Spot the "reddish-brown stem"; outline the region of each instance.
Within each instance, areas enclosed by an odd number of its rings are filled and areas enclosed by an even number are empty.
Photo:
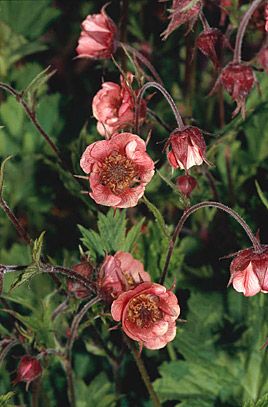
[[[210,26],[205,16],[204,17],[204,13],[202,11],[199,13],[199,17],[203,27],[204,31],[206,31],[210,29]]]
[[[246,28],[251,17],[254,12],[264,0],[254,0],[245,14],[244,14],[239,26],[236,37],[235,49],[234,51],[233,62],[236,63],[241,63],[241,58],[242,44]]]
[[[27,232],[20,223],[19,221],[7,204],[0,194],[0,205],[14,226],[19,236],[23,239],[26,244],[30,244],[31,242],[31,240]]]
[[[175,229],[172,237],[170,241],[167,255],[163,270],[159,282],[160,284],[164,284],[165,279],[167,274],[169,264],[172,256],[176,241],[182,229],[185,222],[191,214],[200,209],[206,207],[214,207],[223,211],[227,213],[235,219],[242,227],[245,231],[251,241],[254,248],[255,252],[262,252],[262,247],[260,243],[253,233],[250,228],[245,221],[241,218],[239,214],[227,206],[221,203],[212,201],[204,201],[189,208],[185,210],[178,223]]]
[[[175,103],[173,99],[166,89],[163,86],[156,82],[147,82],[140,90],[136,101],[135,118],[135,127],[138,134],[139,132],[139,119],[141,102],[144,94],[147,89],[152,88],[150,87],[155,88],[161,92],[168,102],[173,112],[177,122],[178,128],[180,130],[181,130],[185,127],[181,116]]]
[[[22,94],[9,85],[2,82],[0,82],[0,88],[4,89],[5,90],[16,98],[16,99],[21,105],[29,118],[38,131],[46,141],[49,145],[50,147],[56,155],[59,161],[63,164],[60,154],[58,149],[49,136],[41,126],[34,112],[25,101]],[[66,167],[64,164],[64,168]]]

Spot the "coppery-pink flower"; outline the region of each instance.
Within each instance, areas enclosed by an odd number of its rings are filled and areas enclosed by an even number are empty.
[[[76,281],[69,279],[67,282],[67,287],[68,291],[73,293],[74,294],[76,298],[81,299],[87,297],[89,294],[89,290],[82,284]],[[93,268],[90,264],[89,262],[85,261],[75,265],[72,267],[73,271],[79,275],[88,279],[92,276]]]
[[[231,276],[230,279],[229,284],[232,284],[235,290],[242,293],[246,296],[252,296],[260,292],[268,293],[268,246],[262,245],[263,250],[261,253],[255,252],[253,248],[251,248],[239,251],[236,256],[232,261],[230,267]]]
[[[206,144],[203,137],[201,131],[197,127],[189,126],[181,130],[175,129],[171,134],[168,140],[167,145],[168,151],[167,156],[170,163],[174,168],[178,168],[187,170],[195,165],[201,165],[205,159]]]
[[[97,127],[98,132],[103,136],[110,136],[117,131],[123,129],[133,127],[134,123],[135,109],[134,91],[130,88],[134,77],[132,74],[128,73],[125,80],[121,75],[121,86],[113,82],[104,82],[102,85],[102,89],[97,92],[93,99],[92,108],[94,117],[98,120]],[[146,105],[143,100],[140,111],[140,120],[144,119],[146,112]]]
[[[171,33],[181,25],[189,22],[192,27],[197,19],[200,12],[202,8],[202,0],[196,0],[194,4],[191,4],[193,0],[173,0],[172,7],[171,6],[170,22],[166,30],[161,34],[165,41]],[[168,1],[166,0],[159,0],[162,1]]]
[[[76,50],[78,57],[83,58],[91,58],[95,59],[104,58],[111,58],[112,54],[116,51],[117,45],[117,34],[118,36],[117,28],[115,24],[111,18],[109,18],[105,12],[105,5],[99,14],[88,15],[82,23],[82,31],[78,43]]]
[[[144,193],[145,187],[151,179],[154,173],[154,164],[152,160],[146,152],[146,144],[140,137],[131,133],[119,133],[114,135],[108,140],[98,141],[89,145],[84,152],[80,161],[81,167],[86,174],[89,174],[89,179],[91,190],[89,194],[98,204],[120,208],[135,207]]]
[[[110,255],[107,255],[102,266],[101,267],[99,275],[98,284],[101,295],[109,302],[115,299],[123,292],[132,289],[143,282],[147,282],[151,281],[150,275],[144,271],[144,265],[138,260],[134,259],[130,253],[119,251],[114,256]]]
[[[24,355],[20,360],[17,370],[17,376],[15,380],[12,382],[15,384],[19,382],[26,382],[28,387],[32,381],[33,381],[39,377],[42,373],[42,367],[39,360],[34,357],[30,355]]]
[[[166,344],[174,339],[176,334],[176,320],[180,313],[180,309],[177,298],[174,293],[163,286],[155,283],[146,282],[139,285],[133,289],[123,293],[112,303],[111,311],[114,321],[122,321],[122,328],[126,335],[132,339],[139,342],[143,346],[149,349],[158,349],[163,348]]]

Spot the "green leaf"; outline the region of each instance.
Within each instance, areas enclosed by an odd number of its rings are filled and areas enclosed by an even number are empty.
[[[15,395],[15,392],[9,392],[3,395],[0,395],[0,407],[11,407],[12,405],[8,403]]]
[[[39,273],[38,270],[38,268],[34,265],[30,265],[26,270],[19,274],[19,275],[13,282],[10,287],[9,292],[10,293],[15,289],[26,283],[26,282],[29,283],[32,278]]]
[[[243,407],[267,407],[268,405],[268,393],[266,394],[260,399],[257,402],[249,401],[243,404]]]
[[[44,236],[46,232],[44,230],[39,237],[34,241],[32,253],[32,259],[34,264],[38,266],[39,265],[42,252],[42,248],[43,244]]]
[[[125,241],[121,250],[126,252],[130,252],[133,247],[133,246],[141,232],[142,225],[144,224],[145,218],[143,218],[138,222],[131,228],[127,234]]]
[[[83,380],[76,380],[77,407],[88,407],[90,399],[90,405],[96,407],[116,407],[116,396],[114,393],[113,387],[105,373],[101,373],[93,379],[88,386]]]
[[[144,195],[142,199],[145,204],[146,204],[147,208],[151,211],[154,216],[158,226],[164,236],[168,239],[170,239],[170,235],[169,233],[163,217],[162,215],[156,206],[152,203],[151,203]]]
[[[255,182],[256,188],[259,196],[262,202],[267,209],[268,209],[268,200],[265,196],[258,182],[256,180]]]
[[[3,185],[4,179],[4,169],[7,162],[8,161],[13,157],[11,156],[10,156],[5,159],[4,160],[1,165],[0,170],[0,194],[2,194]]]
[[[119,250],[123,246],[125,238],[126,228],[126,218],[125,211],[115,211],[111,208],[106,215],[100,213],[97,224],[98,224],[98,227],[102,241],[106,243],[106,249],[108,253],[115,252]]]

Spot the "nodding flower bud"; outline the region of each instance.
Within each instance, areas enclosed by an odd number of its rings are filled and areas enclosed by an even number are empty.
[[[82,284],[76,281],[69,279],[67,282],[67,287],[68,291],[73,293],[74,294],[76,298],[81,299],[87,297],[89,294],[89,290]],[[80,263],[73,266],[72,269],[78,274],[89,280],[92,275],[93,269],[91,265],[87,262],[85,261]]]
[[[177,186],[180,192],[188,198],[196,187],[197,186],[197,182],[195,178],[189,175],[184,175],[179,177],[178,177],[176,181]]]
[[[221,65],[219,60],[220,56],[220,51],[221,49],[224,45],[225,40],[223,35],[220,30],[219,30],[215,28],[210,28],[206,30],[205,30],[197,37],[196,41],[196,45],[199,50],[212,61],[215,67],[217,68]]]
[[[42,367],[39,360],[29,355],[24,355],[21,359],[18,366],[17,371],[17,376],[13,383],[13,384],[17,384],[19,382],[26,382],[27,386],[33,381],[39,377],[42,373]]]
[[[233,113],[233,116],[237,115],[241,111],[243,119],[245,116],[245,101],[247,96],[255,84],[256,80],[253,70],[250,66],[247,66],[240,63],[233,63],[231,62],[224,68],[221,74],[220,79],[221,82],[226,91],[230,94],[233,100],[237,103],[237,107]]]
[[[167,153],[167,157],[170,163],[174,168],[178,168],[186,170],[190,168],[195,165],[201,165],[205,161],[205,157],[206,145],[204,139],[200,130],[196,127],[188,126],[182,130],[176,129],[172,132],[168,140],[166,145],[169,150]]]
[[[83,58],[91,58],[95,59],[106,58],[110,58],[116,50],[117,46],[117,39],[118,33],[117,28],[115,24],[111,18],[109,18],[105,12],[105,5],[99,14],[88,15],[82,23],[82,31],[78,43],[76,50],[78,57]]]
[[[239,251],[236,256],[232,261],[230,267],[231,276],[230,278],[229,285],[232,284],[235,290],[242,293],[246,296],[252,296],[260,292],[267,293],[268,291],[268,245],[262,245],[263,250],[261,253],[255,252],[253,248],[249,248],[244,250]]]

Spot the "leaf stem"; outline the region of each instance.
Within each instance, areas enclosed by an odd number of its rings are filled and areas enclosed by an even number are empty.
[[[169,264],[172,256],[176,241],[182,229],[185,222],[191,214],[200,209],[206,207],[214,207],[223,211],[227,213],[235,219],[242,227],[245,231],[251,241],[254,248],[255,252],[259,253],[262,252],[262,247],[260,243],[253,233],[250,228],[237,212],[225,205],[221,203],[212,201],[205,201],[192,206],[185,210],[178,223],[175,229],[172,237],[170,241],[167,255],[163,270],[159,282],[160,284],[164,284],[165,279],[167,274]]]
[[[135,347],[134,343],[125,335],[124,334],[124,338],[125,342],[132,353],[134,359],[139,371],[143,381],[146,387],[154,407],[161,407],[161,404],[157,395],[153,387],[151,382],[147,371],[143,361],[138,350]]]
[[[234,50],[233,63],[241,63],[241,57],[242,43],[244,36],[246,28],[251,17],[254,12],[258,7],[264,0],[254,0],[245,14],[244,14],[239,26],[236,37],[235,48]]]
[[[163,217],[161,213],[156,206],[147,199],[144,194],[142,199],[145,204],[150,211],[154,216],[164,236],[169,239],[170,237],[170,235],[168,231]]]

